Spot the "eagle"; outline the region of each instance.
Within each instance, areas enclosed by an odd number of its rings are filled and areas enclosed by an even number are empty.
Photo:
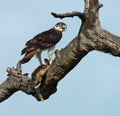
[[[48,30],[40,33],[38,34],[30,40],[26,42],[25,47],[21,52],[21,55],[25,55],[24,56],[19,62],[19,64],[23,64],[26,63],[31,60],[31,59],[35,54],[38,59],[40,63],[40,65],[42,65],[41,54],[43,51],[48,50],[48,58],[50,63],[52,63],[52,57],[54,48],[55,50],[55,45],[61,40],[62,36],[62,32],[66,30],[67,29],[67,25],[66,24],[62,22],[57,22],[59,23],[55,24],[55,26]]]

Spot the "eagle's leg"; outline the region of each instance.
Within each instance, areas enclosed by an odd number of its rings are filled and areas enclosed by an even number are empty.
[[[43,63],[42,62],[41,55],[41,51],[40,51],[36,53],[36,57],[39,61],[41,66]]]
[[[51,65],[52,63],[52,58],[55,47],[55,45],[51,47],[48,49],[48,58]]]

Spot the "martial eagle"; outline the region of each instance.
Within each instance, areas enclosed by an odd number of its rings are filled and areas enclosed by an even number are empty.
[[[38,59],[41,65],[42,63],[41,56],[41,52],[45,50],[48,50],[48,58],[51,64],[52,60],[52,57],[53,51],[55,47],[56,44],[61,40],[62,36],[62,32],[66,30],[67,29],[67,25],[65,23],[61,22],[58,23],[52,28],[48,30],[38,34],[30,40],[25,43],[26,47],[21,51],[21,55],[25,54],[23,58],[24,59],[22,59],[18,62],[21,64],[27,63],[35,54]]]

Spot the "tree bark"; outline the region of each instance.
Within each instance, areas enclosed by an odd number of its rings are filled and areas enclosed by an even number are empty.
[[[120,37],[117,36],[103,29],[100,24],[99,17],[99,10],[103,5],[98,2],[100,1],[96,0],[84,0],[85,2],[85,6],[84,11],[83,13],[74,11],[75,12],[69,13],[62,13],[64,14],[52,13],[52,15],[56,18],[67,18],[77,16],[82,22],[78,35],[77,34],[70,43],[64,48],[60,50],[56,50],[55,53],[56,56],[52,63],[49,67],[45,64],[46,68],[37,67],[33,73],[35,78],[36,78],[37,74],[41,81],[40,80],[40,85],[36,90],[35,88],[35,84],[33,80],[33,74],[30,79],[27,74],[22,74],[21,70],[18,66],[15,68],[9,68],[7,69],[8,75],[8,77],[5,82],[3,82],[0,86],[0,102],[4,101],[6,99],[11,96],[14,92],[16,92],[20,90],[34,97],[39,101],[43,100],[48,99],[50,95],[51,95],[57,91],[57,85],[60,80],[65,77],[65,75],[71,71],[89,51],[96,50],[101,51],[105,53],[108,53],[114,56],[120,56]],[[44,75],[39,72],[43,72],[44,69]]]

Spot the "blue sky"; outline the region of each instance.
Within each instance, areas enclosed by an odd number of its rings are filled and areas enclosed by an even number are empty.
[[[0,104],[0,116],[19,116],[23,115],[33,116],[31,115],[58,116],[64,115],[75,116],[120,116],[120,80],[120,76],[119,72],[120,62],[119,57],[113,57],[113,56],[96,51],[93,51],[83,58],[81,62],[63,79],[59,83],[57,92],[54,94],[47,100],[43,102],[38,102],[31,96],[29,96],[24,93],[19,91],[13,95],[7,100]],[[78,32],[81,22],[77,17],[71,18],[67,18],[62,20],[53,18],[50,13],[52,12],[56,12],[60,13],[76,11],[83,11],[84,4],[83,0],[75,0],[77,1],[70,0],[69,3],[62,0],[53,0],[51,2],[47,0],[42,1],[36,0],[23,0],[19,1],[13,0],[8,1],[6,0],[1,0],[0,7],[0,27],[1,47],[0,51],[1,55],[0,72],[0,84],[7,78],[6,68],[10,66],[10,67],[15,66],[18,60],[22,58],[20,55],[20,51],[24,46],[26,41],[30,39],[38,33],[45,30],[50,28],[56,23],[60,21],[64,22],[68,25],[68,29],[64,34],[62,40],[57,44],[56,48],[60,49],[66,46]],[[106,29],[115,34],[120,35],[119,26],[120,17],[119,14],[120,6],[119,8],[120,1],[109,1],[101,0],[100,2],[104,4],[104,7],[100,9],[100,19],[102,27]],[[38,64],[38,62],[34,57],[31,61],[23,66],[23,72],[31,73]],[[43,55],[42,53],[43,57],[47,57],[46,51]]]

